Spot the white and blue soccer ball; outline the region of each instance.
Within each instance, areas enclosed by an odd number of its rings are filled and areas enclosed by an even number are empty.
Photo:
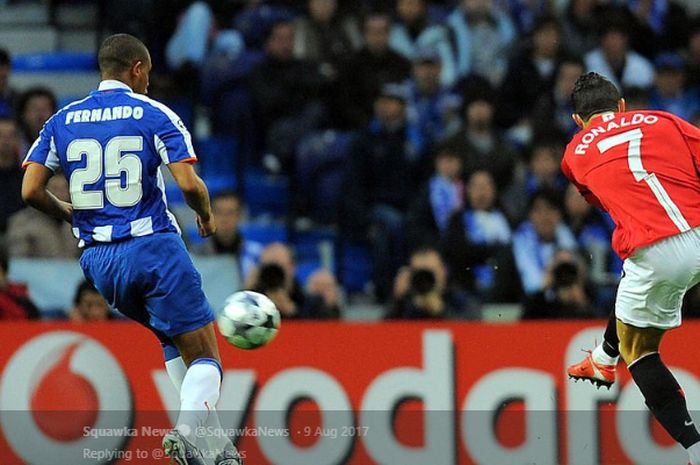
[[[266,296],[260,293],[245,290],[234,293],[226,299],[224,306],[217,320],[219,329],[221,333],[230,344],[242,349],[255,349],[263,346],[270,342],[277,335],[281,322],[280,314],[274,303]]]

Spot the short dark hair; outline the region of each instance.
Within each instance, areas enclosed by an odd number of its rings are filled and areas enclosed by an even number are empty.
[[[11,57],[9,53],[6,49],[0,48],[0,66],[9,66],[11,63]]]
[[[618,89],[613,83],[601,75],[594,72],[590,72],[580,76],[575,83],[571,96],[574,113],[579,115],[584,120],[588,120],[593,114],[609,111],[616,111],[618,103],[621,97]]]
[[[149,57],[148,49],[142,41],[132,35],[121,33],[108,36],[102,43],[98,53],[98,62],[100,70],[103,74],[110,74],[119,73],[129,70],[137,61],[146,62]]]
[[[563,202],[561,195],[554,189],[545,187],[537,190],[533,193],[529,201],[528,208],[528,213],[532,210],[535,204],[538,200],[542,200],[552,208],[558,210],[562,215],[564,211]]]
[[[45,87],[32,87],[24,92],[19,98],[17,106],[17,116],[21,119],[22,116],[28,104],[33,98],[40,97],[45,97],[50,101],[52,108],[52,113],[57,112],[57,100],[55,94],[49,89]]]
[[[83,280],[79,285],[76,290],[73,301],[75,306],[79,305],[79,304],[83,297],[87,293],[100,293],[93,284],[86,280]]]

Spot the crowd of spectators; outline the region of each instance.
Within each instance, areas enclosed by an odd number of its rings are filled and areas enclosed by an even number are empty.
[[[560,163],[566,143],[576,131],[569,96],[577,76],[588,70],[602,73],[621,88],[630,109],[667,110],[696,123],[700,120],[700,16],[692,1],[670,0],[367,0],[363,1],[309,0],[301,7],[298,2],[173,2],[173,21],[165,41],[146,38],[155,59],[154,92],[170,84],[196,108],[206,108],[214,134],[238,137],[247,163],[275,175],[296,176],[303,162],[297,149],[306,138],[323,129],[351,135],[351,142],[338,168],[340,193],[331,225],[344,239],[368,244],[372,263],[372,297],[386,308],[386,318],[479,318],[483,303],[521,302],[524,318],[590,318],[609,314],[622,264],[610,248],[611,219],[585,202],[561,174]],[[11,256],[74,257],[78,253],[69,237],[70,229],[21,207],[19,159],[56,106],[56,99],[44,89],[32,89],[20,95],[8,87],[9,56],[0,52],[0,228]],[[299,282],[292,248],[277,242],[260,251],[249,251],[239,230],[246,202],[237,192],[218,192],[212,203],[220,229],[212,239],[192,247],[193,253],[234,255],[242,265],[246,287],[267,293],[286,318],[338,318],[345,298],[332,271],[321,269]],[[315,218],[309,202],[293,202],[295,216]],[[65,195],[66,186],[56,179],[51,188],[57,196]]]

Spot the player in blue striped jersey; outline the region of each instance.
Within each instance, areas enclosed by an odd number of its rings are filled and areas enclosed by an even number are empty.
[[[203,465],[203,456],[194,444],[196,431],[221,432],[218,417],[214,408],[219,396],[222,370],[213,326],[214,314],[201,289],[201,277],[194,267],[179,234],[179,228],[167,205],[161,167],[167,166],[181,189],[188,204],[196,213],[199,231],[204,238],[216,230],[207,188],[191,166],[197,159],[193,149],[190,135],[179,117],[165,105],[146,97],[151,67],[150,55],[142,41],[125,34],[109,36],[102,44],[98,58],[102,79],[98,89],[83,99],[67,105],[49,119],[26,156],[22,195],[26,202],[45,213],[72,223],[74,233],[84,249],[80,262],[86,277],[116,309],[151,329],[160,340],[164,350],[167,371],[180,394],[181,410],[176,427],[162,440],[165,451],[180,465]],[[240,465],[240,459],[234,446],[224,435],[214,434],[207,437],[208,447],[215,451],[216,465]],[[59,169],[69,181],[71,202],[63,202],[46,190],[47,181]]]

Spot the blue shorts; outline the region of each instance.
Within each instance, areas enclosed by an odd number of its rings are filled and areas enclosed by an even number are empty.
[[[156,334],[163,344],[172,346],[171,337],[201,328],[215,319],[213,311],[203,292],[201,276],[194,266],[182,240],[176,233],[167,232],[129,239],[123,242],[98,244],[84,250],[79,262],[88,281],[92,282],[112,306],[128,317],[146,326]]]

